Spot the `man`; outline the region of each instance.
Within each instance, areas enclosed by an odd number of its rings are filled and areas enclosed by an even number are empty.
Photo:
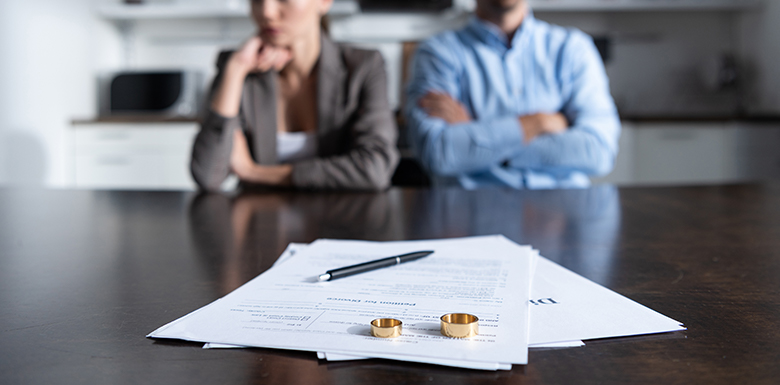
[[[405,112],[413,151],[437,183],[454,183],[470,189],[486,186],[507,186],[515,188],[569,188],[588,187],[590,175],[602,175],[611,171],[617,151],[620,123],[609,89],[606,73],[592,39],[581,31],[554,26],[534,18],[525,0],[478,0],[475,14],[464,29],[442,33],[421,44],[413,60]]]

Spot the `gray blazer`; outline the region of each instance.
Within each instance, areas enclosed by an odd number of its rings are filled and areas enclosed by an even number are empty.
[[[396,145],[397,129],[387,98],[386,77],[383,59],[377,51],[359,49],[333,42],[323,34],[320,57],[316,66],[317,76],[317,125],[318,154],[316,158],[293,163],[292,183],[295,187],[311,189],[356,189],[379,190],[388,187],[399,157]],[[249,74],[244,83],[240,111],[237,117],[226,118],[208,108],[201,122],[201,128],[194,143],[191,162],[191,172],[198,185],[203,189],[216,191],[229,174],[233,130],[241,129],[245,132],[254,161],[262,165],[277,165],[276,138],[277,129],[276,102],[278,74],[273,71]],[[219,71],[212,85],[212,93],[223,75],[223,70],[230,53],[221,53],[217,66]]]

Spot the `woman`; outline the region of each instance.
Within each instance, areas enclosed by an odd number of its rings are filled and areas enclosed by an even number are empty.
[[[252,16],[259,29],[259,35],[251,38],[237,51],[221,54],[218,63],[219,72],[212,87],[210,107],[205,116],[193,148],[191,171],[198,185],[207,190],[218,190],[230,172],[235,173],[243,184],[321,189],[382,189],[387,187],[398,160],[395,144],[397,131],[387,99],[386,80],[382,58],[378,52],[358,49],[334,43],[320,31],[320,19],[329,9],[333,0],[253,0],[251,4]]]

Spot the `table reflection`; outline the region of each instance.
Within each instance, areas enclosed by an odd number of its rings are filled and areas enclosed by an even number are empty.
[[[195,197],[189,209],[190,231],[197,253],[217,281],[220,294],[227,293],[269,268],[290,242],[310,242],[319,238],[380,240],[427,239],[480,235],[502,234],[521,244],[529,244],[540,250],[542,255],[604,285],[609,285],[617,238],[620,227],[620,206],[618,190],[612,186],[599,186],[590,189],[580,190],[519,191],[498,189],[475,192],[458,189],[406,190],[396,189],[381,193],[247,193],[231,197],[218,194],[202,194]]]
[[[518,191],[501,189],[483,190],[477,192],[454,189],[433,190],[425,194],[414,195],[411,203],[415,217],[409,225],[409,237],[417,239],[479,235],[502,234],[520,244],[528,244],[540,250],[543,256],[563,265],[601,284],[609,284],[616,242],[620,228],[620,202],[618,190],[613,186],[598,186],[589,189],[573,190]]]
[[[270,267],[290,242],[310,242],[318,238],[384,240],[398,240],[403,238],[401,202],[400,191],[394,190],[381,193],[332,194],[328,193],[246,193],[233,197],[217,194],[201,194],[195,197],[189,209],[190,232],[198,257],[209,266],[206,270],[215,274],[213,278],[218,281],[220,294],[226,294]]]
[[[545,196],[537,194],[530,195],[526,213],[526,230],[528,234],[527,242],[540,250],[544,256],[577,272],[602,285],[610,286],[616,253],[616,246],[621,224],[621,215],[619,193],[615,186],[600,186],[590,189],[577,191],[565,190],[556,190]],[[545,226],[553,227],[548,232]],[[555,240],[554,233],[560,234]]]

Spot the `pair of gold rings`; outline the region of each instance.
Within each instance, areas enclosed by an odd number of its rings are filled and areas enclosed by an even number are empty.
[[[478,335],[478,318],[474,315],[463,313],[449,313],[440,317],[441,323],[440,331],[445,336],[455,338],[466,338]],[[371,334],[376,337],[383,338],[394,338],[402,335],[402,321],[392,318],[380,318],[371,321]]]

